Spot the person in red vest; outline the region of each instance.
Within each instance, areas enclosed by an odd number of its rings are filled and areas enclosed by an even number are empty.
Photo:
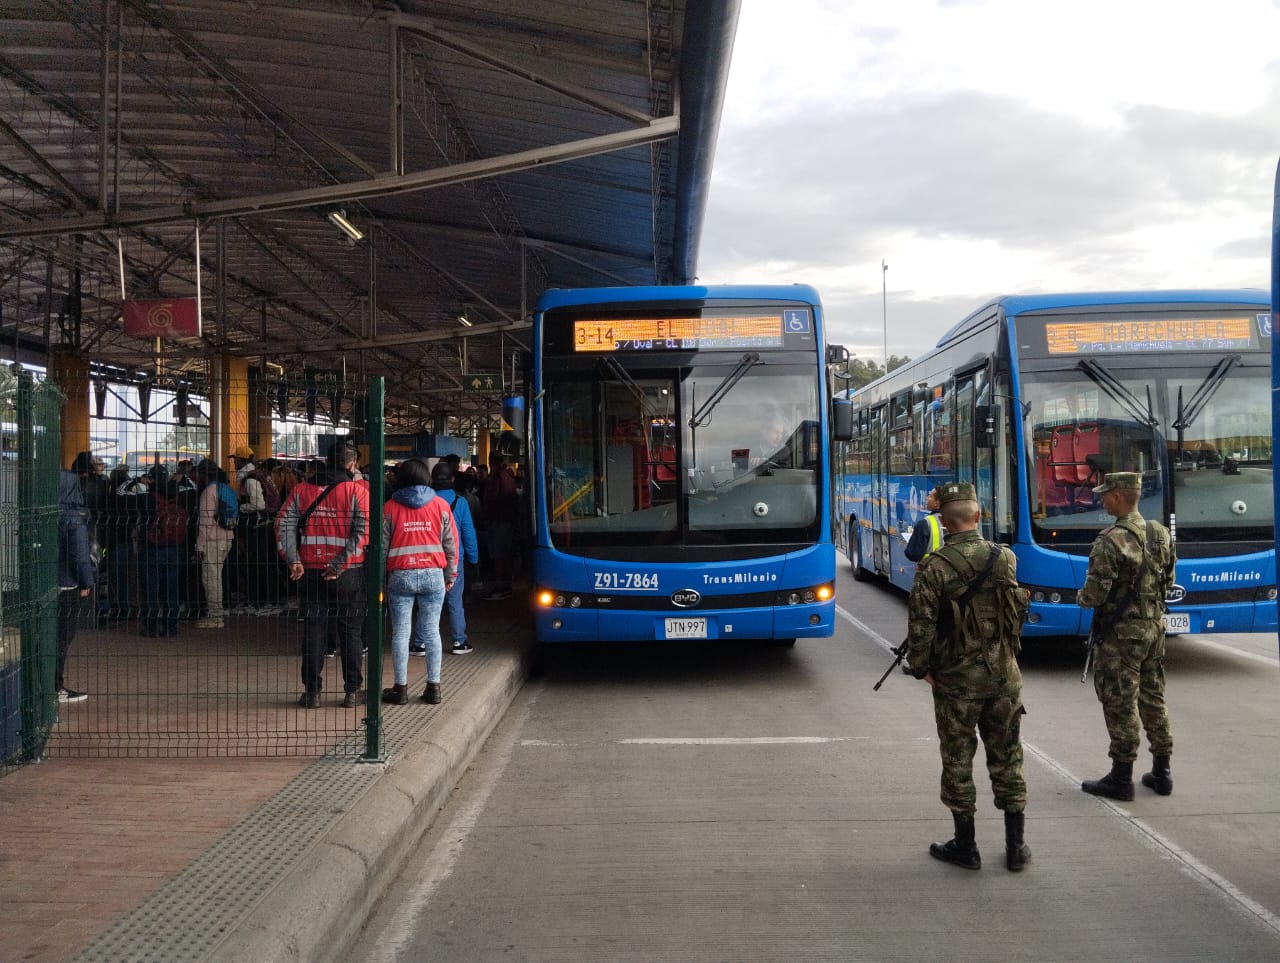
[[[362,672],[362,626],[366,611],[363,567],[369,528],[369,487],[354,480],[357,451],[340,441],[329,451],[325,470],[293,487],[277,518],[277,539],[280,552],[288,566],[290,580],[301,583],[300,598],[304,624],[302,667],[303,693],[297,704],[303,708],[318,708],[327,639],[332,625],[337,628],[344,684],[343,709],[361,706]]]
[[[398,467],[396,493],[383,505],[382,542],[387,573],[386,596],[390,614],[395,684],[382,692],[382,702],[406,705],[409,643],[412,634],[425,645],[427,680],[422,699],[429,704],[440,704],[442,647],[439,623],[446,593],[453,587],[458,575],[458,540],[456,524],[448,502],[431,489],[431,472],[424,461],[412,457]]]

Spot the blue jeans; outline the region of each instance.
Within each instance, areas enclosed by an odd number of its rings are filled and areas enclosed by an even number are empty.
[[[399,685],[407,684],[408,650],[411,635],[426,647],[427,681],[439,683],[442,657],[439,623],[445,595],[443,570],[438,568],[393,570],[387,573],[386,590],[391,622],[393,666],[395,683]]]
[[[453,645],[460,645],[465,643],[467,638],[463,600],[465,589],[464,566],[459,564],[456,579],[453,585],[447,592],[445,598],[445,605],[447,609]]]

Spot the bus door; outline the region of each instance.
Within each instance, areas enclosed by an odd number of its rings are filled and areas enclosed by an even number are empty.
[[[871,493],[873,549],[874,569],[882,573],[890,572],[888,532],[891,521],[891,507],[888,490],[888,407],[882,403],[871,411],[872,458],[871,463]]]
[[[994,497],[995,492],[993,438],[990,432],[997,427],[998,418],[992,402],[989,370],[986,366],[956,375],[956,460],[957,480],[973,482],[982,514],[981,531],[985,538],[993,539],[995,510]]]

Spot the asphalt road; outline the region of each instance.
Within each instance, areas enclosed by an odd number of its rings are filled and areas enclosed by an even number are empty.
[[[950,818],[937,799],[939,766],[929,695],[924,685],[897,673],[871,693],[905,627],[904,596],[882,586],[856,584],[842,567],[836,638],[799,642],[794,650],[707,644],[551,648],[367,926],[351,960],[701,961],[864,960],[1274,960],[1280,957],[1280,778],[1277,639],[1268,635],[1171,638],[1167,668],[1175,743],[1173,796],[1159,797],[1141,787],[1133,803],[1115,804],[1080,793],[1079,781],[1107,770],[1106,735],[1091,686],[1079,683],[1084,653],[1076,643],[1027,643],[1024,660],[1030,866],[1020,875],[1004,870],[1002,818],[991,805],[979,749],[978,840],[985,866],[976,874],[929,859],[927,843],[950,836]]]

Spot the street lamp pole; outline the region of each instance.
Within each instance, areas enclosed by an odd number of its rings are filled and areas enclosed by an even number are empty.
[[[885,373],[888,374],[889,357],[887,345],[887,287],[886,278],[888,265],[883,258],[881,262],[882,274],[882,316],[884,340],[884,359]]]

